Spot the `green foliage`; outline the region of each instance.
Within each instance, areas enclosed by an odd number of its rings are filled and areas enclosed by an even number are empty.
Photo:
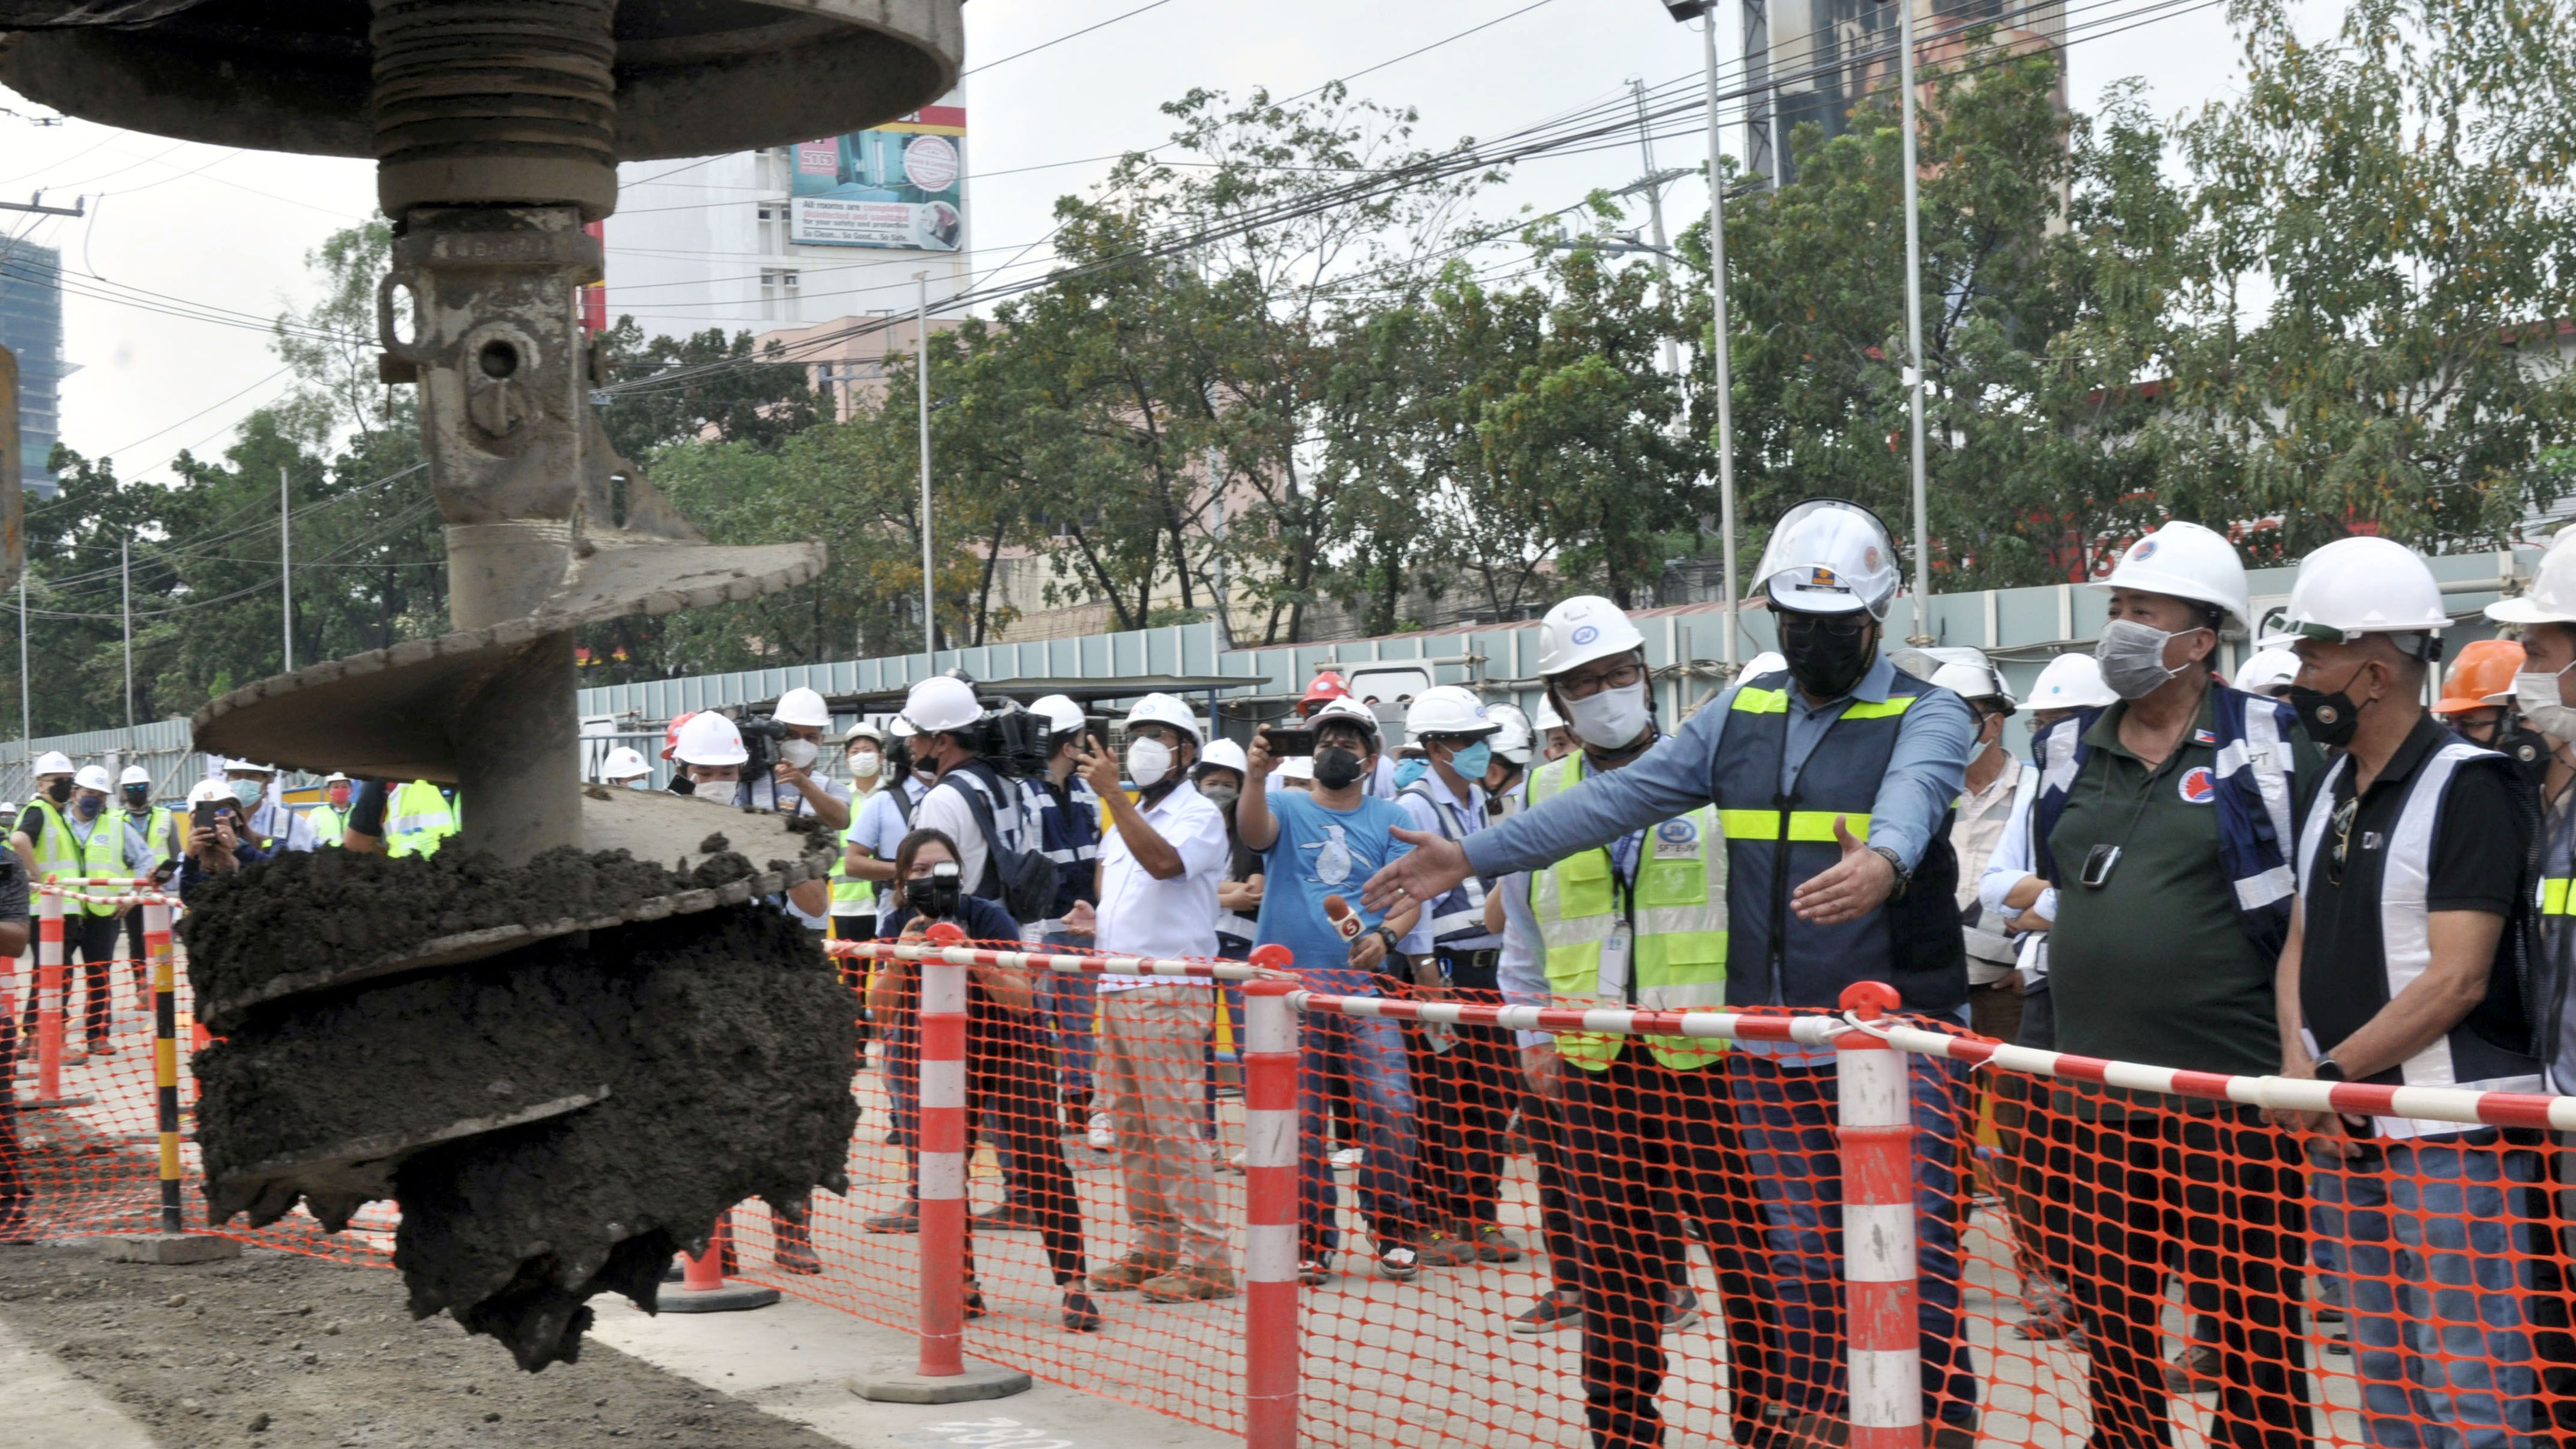
[[[783,361],[756,363],[753,336],[745,331],[729,338],[718,328],[679,338],[645,337],[632,316],[624,316],[598,338],[612,380],[634,385],[616,393],[600,418],[613,446],[628,459],[641,460],[668,445],[703,440],[738,443],[774,451],[786,438],[813,425],[823,411],[804,364]],[[730,362],[738,365],[679,375],[679,370]],[[774,341],[765,352],[774,357],[784,350]],[[663,373],[676,374],[668,381],[656,380]]]

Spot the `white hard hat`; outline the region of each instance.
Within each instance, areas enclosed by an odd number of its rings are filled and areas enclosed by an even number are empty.
[[[273,776],[279,772],[274,765],[261,763],[245,759],[234,758],[223,761],[223,769],[228,772],[262,773]]]
[[[2025,703],[2033,710],[2056,710],[2105,707],[2119,698],[2105,683],[2095,656],[2088,652],[2070,652],[2058,655],[2044,668]]]
[[[1548,610],[1541,622],[1541,648],[1537,666],[1540,676],[1555,676],[1585,663],[1642,648],[1644,641],[1624,612],[1607,599],[1596,596],[1577,596],[1563,600]]]
[[[335,771],[327,776],[324,782],[326,786],[335,783],[352,783],[351,778],[344,773]]]
[[[222,781],[213,779],[199,781],[190,791],[186,799],[192,805],[228,801],[233,798]]]
[[[2370,633],[2427,633],[2435,639],[2451,625],[2436,578],[2420,555],[2393,540],[2379,537],[2346,537],[2315,550],[2301,561],[2278,632],[2262,641],[2267,647],[2309,638],[2340,644]]]
[[[1308,728],[1320,730],[1325,723],[1334,720],[1348,720],[1365,728],[1373,741],[1381,737],[1382,723],[1373,710],[1360,700],[1343,697],[1330,700],[1314,712],[1306,721]]]
[[[1046,719],[1051,734],[1062,734],[1080,730],[1086,721],[1082,707],[1068,696],[1060,693],[1044,696],[1028,705],[1031,712]]]
[[[1785,672],[1788,667],[1784,656],[1777,651],[1763,651],[1744,663],[1737,676],[1737,680],[1747,680],[1775,673]]]
[[[630,780],[648,774],[650,767],[638,750],[627,746],[621,746],[611,750],[602,764],[601,773],[604,779],[610,781]]]
[[[865,739],[882,744],[887,734],[884,730],[862,719],[852,725],[845,738],[845,743]]]
[[[1936,686],[1948,689],[1966,699],[2001,699],[2009,706],[2013,699],[2000,674],[1981,650],[1966,646],[1935,646],[1899,649],[1891,655],[1898,666]]]
[[[1492,752],[1515,765],[1527,765],[1533,753],[1533,731],[1529,718],[1516,706],[1506,702],[1486,706],[1487,717],[1496,723],[1496,730],[1489,741]]]
[[[2293,652],[2280,648],[2266,648],[2254,652],[2241,663],[2233,679],[2234,688],[2244,692],[2265,695],[2293,680],[2301,669],[2301,662]]]
[[[1430,687],[1414,697],[1405,710],[1404,722],[1408,736],[1415,739],[1433,735],[1454,736],[1489,736],[1500,728],[1499,723],[1491,718],[1485,705],[1472,691],[1456,684]]]
[[[796,687],[783,692],[772,711],[772,718],[780,723],[804,727],[826,728],[832,723],[829,707],[819,692],[807,687]]]
[[[67,755],[57,751],[48,751],[37,756],[30,773],[37,776],[73,773],[74,767]]]
[[[139,765],[129,765],[122,770],[119,779],[119,785],[152,784],[152,776],[149,770]]]
[[[1313,780],[1311,757],[1300,756],[1281,760],[1276,773],[1284,780]]]
[[[1195,743],[1205,738],[1199,719],[1187,704],[1175,696],[1164,693],[1149,693],[1138,700],[1128,713],[1124,722],[1125,728],[1131,731],[1141,724],[1159,723],[1179,730],[1189,735]]]
[[[674,757],[684,764],[708,766],[740,765],[749,759],[737,725],[721,714],[711,710],[691,715],[679,728]]]
[[[2213,605],[2226,612],[2240,629],[2252,629],[2244,567],[2234,546],[2223,536],[2194,522],[2172,521],[2136,540],[2124,552],[2108,577],[2089,586],[2101,590],[2125,588]]]
[[[1568,728],[1566,721],[1558,714],[1550,698],[1543,692],[1530,722],[1533,734],[1543,734],[1548,731]]]
[[[912,685],[901,714],[920,734],[931,734],[960,730],[977,721],[984,712],[970,684],[947,676],[936,676]]]
[[[1814,499],[1792,508],[1775,526],[1754,575],[1756,588],[1767,593],[1775,607],[1806,613],[1832,614],[1864,610],[1883,620],[1902,582],[1893,538],[1875,514],[1857,504],[1837,499]]]
[[[888,735],[899,740],[914,738],[919,733],[908,720],[898,714],[889,722]]]
[[[79,788],[107,793],[113,788],[113,783],[106,769],[99,765],[90,765],[81,768],[76,774],[74,783]]]
[[[1245,749],[1233,740],[1220,738],[1207,743],[1199,763],[1199,769],[1221,768],[1234,770],[1239,774],[1248,774],[1248,758]]]
[[[2485,607],[2485,617],[2498,622],[2517,625],[2544,623],[2576,624],[2576,549],[2555,540],[2536,566],[2530,589],[2518,596],[2502,599]]]

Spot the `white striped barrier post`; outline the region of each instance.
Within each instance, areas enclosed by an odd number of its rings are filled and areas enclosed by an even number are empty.
[[[1026,1373],[966,1361],[963,1352],[967,1193],[967,967],[949,958],[964,953],[935,949],[912,956],[919,964],[918,1140],[917,1159],[919,1339],[917,1362],[908,1374],[898,1366],[885,1367],[852,1385],[860,1396],[874,1400],[934,1404],[997,1398],[1024,1391],[1032,1384]],[[955,924],[941,921],[927,931],[934,948],[956,947],[967,938]]]
[[[1296,987],[1288,980],[1258,979],[1245,984],[1246,1050],[1242,1059],[1246,1117],[1247,1247],[1246,1258],[1245,1397],[1247,1449],[1293,1449],[1298,1442],[1300,1350],[1298,1167],[1298,1020],[1290,999]],[[1261,952],[1287,953],[1280,947],[1264,946],[1253,957],[1261,965]]]
[[[62,1099],[64,978],[64,902],[58,892],[43,892],[38,911],[38,933],[36,1018],[38,1078],[38,1098],[41,1103],[60,1103]]]
[[[1918,1263],[1912,1165],[1913,1131],[1909,1097],[1909,1057],[1866,1029],[1848,1031],[1837,1037],[1837,1135],[1842,1175],[1851,1449],[1918,1449],[1923,1442]],[[1861,982],[1845,990],[1839,1004],[1860,1023],[1871,1023],[1900,1004],[1896,991],[1881,982]]]

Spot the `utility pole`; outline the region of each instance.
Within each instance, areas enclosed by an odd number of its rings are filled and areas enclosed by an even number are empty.
[[[1738,661],[1739,614],[1736,501],[1731,429],[1730,314],[1724,240],[1724,185],[1721,149],[1717,32],[1718,6],[1711,4],[1703,12],[1705,91],[1709,160],[1712,330],[1718,464],[1722,511],[1721,539],[1726,617],[1723,658],[1730,666]]]
[[[29,675],[29,627],[27,571],[22,568],[19,584],[21,710],[22,716],[22,758],[31,760],[32,723],[31,682]]]
[[[1660,280],[1669,298],[1672,274],[1671,258],[1660,199],[1663,187],[1655,162],[1647,113],[1645,90],[1641,77],[1631,77],[1629,83],[1637,110],[1641,151],[1644,167],[1642,183],[1649,208],[1652,238]],[[1668,377],[1679,373],[1675,341],[1668,336],[1661,341],[1661,367]]]
[[[1929,626],[1928,528],[1921,279],[1922,264],[1919,225],[1914,0],[1894,0],[1900,8],[1900,82],[1902,89],[1902,120],[1903,202],[1905,214],[1908,363],[1905,373],[1911,424],[1911,485],[1915,562],[1914,632],[1908,642],[1922,648],[1934,642]]]
[[[933,568],[933,530],[931,482],[929,299],[929,270],[914,273],[918,291],[918,436],[922,563],[922,595],[925,653],[925,678],[936,673],[935,656],[936,647]]]
[[[291,516],[288,468],[281,464],[280,471],[281,526],[281,590],[284,673],[292,673],[295,669],[292,628],[291,561]]]
[[[129,746],[134,726],[133,652],[130,563],[130,539],[120,538],[120,569],[122,593],[124,660],[124,689],[126,726]]]

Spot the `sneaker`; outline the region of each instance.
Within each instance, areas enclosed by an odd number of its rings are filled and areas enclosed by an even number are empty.
[[[1702,1323],[1704,1318],[1697,1292],[1687,1289],[1676,1290],[1668,1301],[1662,1325],[1662,1332],[1670,1333],[1686,1331]]]
[[[1458,1236],[1474,1245],[1479,1259],[1491,1263],[1507,1263],[1520,1261],[1526,1254],[1525,1245],[1508,1234],[1495,1223],[1460,1223],[1457,1229]]]
[[[1569,1329],[1580,1329],[1584,1317],[1578,1297],[1551,1295],[1540,1297],[1531,1308],[1509,1320],[1507,1326],[1512,1333],[1532,1335]]]
[[[1390,1241],[1379,1244],[1377,1270],[1380,1276],[1392,1281],[1404,1282],[1413,1280],[1418,1274],[1421,1263],[1421,1256],[1413,1244],[1402,1241]]]
[[[823,1267],[809,1243],[781,1243],[773,1256],[773,1264],[781,1272],[809,1276],[822,1274]]]
[[[1224,1160],[1217,1163],[1217,1171],[1233,1175],[1246,1175],[1248,1152],[1239,1150],[1233,1153]]]
[[[1097,1332],[1103,1323],[1095,1301],[1086,1293],[1076,1288],[1067,1290],[1063,1299],[1062,1322],[1065,1329],[1072,1332]]]
[[[1331,1275],[1330,1256],[1319,1256],[1302,1259],[1298,1266],[1298,1280],[1302,1285],[1315,1286],[1324,1283]]]
[[[919,1232],[919,1202],[911,1201],[894,1211],[869,1217],[863,1220],[862,1227],[867,1232],[881,1234],[906,1234]]]
[[[1091,1288],[1105,1292],[1133,1291],[1148,1281],[1156,1279],[1172,1271],[1176,1265],[1175,1260],[1165,1257],[1152,1257],[1139,1253],[1130,1253],[1111,1265],[1092,1273],[1089,1279]]]
[[[1474,1264],[1479,1256],[1476,1247],[1471,1241],[1442,1230],[1435,1229],[1426,1234],[1417,1247],[1418,1262],[1423,1266],[1438,1267],[1454,1267]]]
[[[973,1228],[998,1231],[1040,1231],[1043,1225],[1035,1212],[1023,1206],[1012,1203],[1004,1203],[972,1215],[971,1221]]]
[[[2185,1395],[2216,1391],[2219,1386],[2217,1376],[2220,1366],[2218,1350],[2211,1344],[2188,1345],[2181,1358],[2164,1366],[2164,1385],[2170,1394]]]
[[[1331,1153],[1329,1160],[1331,1167],[1337,1170],[1355,1169],[1362,1164],[1365,1154],[1365,1149],[1358,1147],[1346,1147]]]
[[[1116,1144],[1109,1115],[1105,1113],[1092,1113],[1088,1119],[1086,1139],[1087,1144],[1093,1151],[1110,1152]]]
[[[1234,1297],[1237,1291],[1235,1275],[1229,1268],[1219,1264],[1195,1264],[1177,1267],[1140,1285],[1140,1294],[1145,1301],[1156,1303],[1211,1300]]]

